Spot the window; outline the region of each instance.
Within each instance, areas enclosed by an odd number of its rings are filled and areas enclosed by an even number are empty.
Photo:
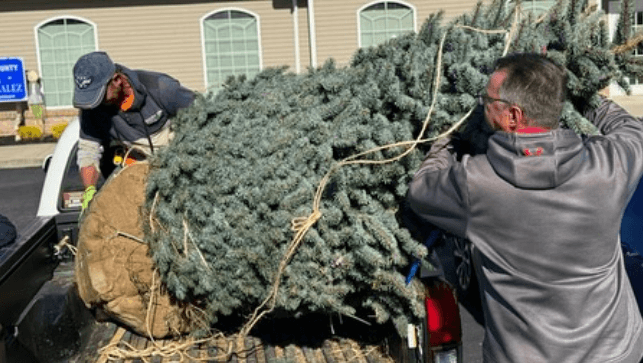
[[[216,12],[204,18],[202,22],[202,29],[204,48],[204,63],[207,88],[219,88],[229,76],[235,76],[244,74],[250,78],[261,70],[259,23],[256,16],[240,10],[226,10]]]
[[[530,12],[536,16],[544,15],[556,2],[556,0],[521,0],[521,8],[523,12]],[[516,2],[512,0],[507,2],[509,9],[513,10]]]
[[[360,47],[367,47],[377,45],[397,36],[405,33],[415,31],[415,18],[414,9],[409,6],[399,2],[384,1],[368,5],[359,12],[359,19]]]
[[[72,73],[73,67],[78,58],[82,55],[96,50],[96,35],[94,25],[81,20],[69,18],[63,18],[44,23],[36,28],[41,80],[47,107],[68,107],[72,105],[73,93],[73,77]]]
[[[643,11],[635,11],[632,21],[631,34],[635,34],[639,32],[643,31]],[[643,44],[639,43],[633,51],[634,55],[638,57],[643,57]],[[643,79],[634,77],[630,79],[630,84],[635,85],[639,85],[643,84]]]

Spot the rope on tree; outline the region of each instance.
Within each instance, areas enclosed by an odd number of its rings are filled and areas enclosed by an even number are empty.
[[[275,277],[271,292],[261,305],[256,308],[251,317],[238,333],[227,337],[220,333],[213,334],[204,339],[196,340],[189,337],[183,341],[162,346],[157,343],[149,330],[153,314],[154,299],[160,288],[161,283],[155,284],[158,268],[154,272],[146,319],[146,325],[148,329],[148,338],[152,341],[152,345],[144,350],[140,350],[127,343],[116,340],[100,350],[101,355],[113,360],[120,359],[132,359],[137,358],[146,361],[148,357],[161,356],[166,357],[178,354],[182,357],[200,361],[204,361],[216,359],[227,359],[232,353],[233,341],[245,338],[260,320],[274,309],[276,301],[276,297],[283,271],[301,243],[306,233],[322,216],[320,209],[321,199],[326,185],[333,173],[344,166],[359,164],[382,164],[391,163],[401,159],[410,153],[417,145],[449,136],[463,124],[474,110],[475,106],[459,121],[444,133],[432,138],[422,138],[428,127],[437,97],[437,91],[441,76],[441,71],[436,73],[433,101],[426,117],[421,131],[415,140],[395,143],[382,146],[348,157],[333,166],[323,178],[316,191],[313,202],[313,212],[307,217],[296,218],[292,220],[292,229],[296,233],[279,265],[279,269]],[[212,357],[200,358],[190,357],[187,351],[196,345],[210,342],[216,339],[224,339],[229,347],[226,353]],[[384,160],[377,160],[359,159],[375,152],[407,145],[407,150],[395,157]],[[184,236],[183,242],[185,254],[187,255],[187,241],[189,237],[189,227],[186,220],[183,220]],[[441,70],[442,54],[446,32],[441,39],[436,69]],[[154,200],[149,222],[150,228],[154,229],[153,209],[158,199],[158,192]],[[202,262],[208,267],[201,253]],[[133,239],[139,241],[133,236],[126,236]],[[198,247],[194,245],[198,252]]]
[[[322,179],[316,191],[313,202],[313,212],[307,217],[294,218],[291,223],[291,229],[296,233],[280,263],[272,288],[267,298],[256,308],[251,317],[239,333],[245,338],[262,317],[274,310],[276,303],[277,294],[283,272],[292,257],[303,239],[306,233],[322,216],[320,209],[321,199],[325,188],[332,175],[343,166],[361,164],[381,165],[398,161],[413,151],[419,144],[434,141],[449,136],[461,126],[469,117],[475,109],[475,105],[465,116],[445,132],[435,137],[423,139],[424,134],[428,128],[437,97],[442,71],[442,56],[447,33],[445,32],[441,39],[437,56],[436,71],[433,90],[434,91],[430,108],[425,119],[421,130],[416,140],[394,143],[374,148],[348,157],[333,165]],[[508,33],[507,42],[503,55],[507,53],[511,43],[512,36],[515,32],[519,18],[519,7],[515,9],[515,18],[510,31],[502,30],[486,30],[465,26],[456,26],[484,33]],[[384,160],[369,160],[360,158],[379,151],[395,148],[402,146],[409,146],[406,151],[394,157]],[[263,309],[266,305],[270,305],[267,309]]]

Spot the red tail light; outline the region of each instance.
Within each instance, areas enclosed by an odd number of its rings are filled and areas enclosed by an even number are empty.
[[[439,346],[445,344],[459,342],[461,341],[461,325],[458,305],[453,291],[447,283],[437,281],[427,286],[427,296],[425,299],[425,303],[427,315],[427,328],[431,347]]]

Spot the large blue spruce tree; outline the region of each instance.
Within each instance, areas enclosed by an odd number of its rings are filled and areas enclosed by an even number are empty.
[[[253,78],[230,78],[220,92],[203,94],[173,121],[176,139],[154,159],[148,182],[146,210],[153,220],[145,235],[167,289],[178,299],[200,306],[213,325],[221,316],[249,314],[270,294],[282,258],[293,236],[291,220],[313,213],[313,196],[324,175],[342,159],[379,146],[416,139],[434,102],[426,138],[444,131],[476,107],[476,95],[483,90],[497,58],[508,52],[542,52],[568,69],[570,97],[563,116],[563,125],[583,134],[597,132],[578,112],[597,103],[597,93],[613,81],[626,86],[625,75],[642,74],[641,62],[626,53],[615,54],[602,13],[587,11],[587,1],[563,0],[542,19],[516,12],[500,0],[488,5],[481,5],[443,26],[442,13],[429,16],[418,33],[402,36],[376,47],[358,50],[349,66],[338,68],[331,59],[319,68],[298,76],[283,69],[266,69]],[[348,165],[337,169],[324,189],[320,206],[321,218],[308,230],[282,275],[275,308],[285,314],[314,311],[352,315],[367,311],[380,323],[392,320],[404,336],[407,322],[423,315],[421,285],[404,283],[410,261],[428,255],[425,247],[402,225],[399,213],[409,182],[430,145],[424,142],[402,159],[380,165]],[[483,150],[487,131],[473,121],[460,133],[472,152]],[[409,148],[400,146],[369,154],[366,159],[381,160],[398,155]],[[617,41],[624,44],[630,38],[628,6]],[[501,30],[505,32],[483,32],[479,30]]]

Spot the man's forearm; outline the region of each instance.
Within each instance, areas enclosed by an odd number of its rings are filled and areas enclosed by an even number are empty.
[[[600,104],[597,108],[588,111],[583,115],[598,128],[602,135],[606,135],[619,130],[622,129],[629,133],[630,131],[637,132],[641,132],[641,126],[640,121],[631,116],[627,111],[620,106],[609,99],[603,98]],[[633,127],[635,129],[628,130]]]
[[[99,164],[102,156],[102,147],[100,143],[94,141],[81,138],[78,144],[77,163],[79,167],[81,179],[85,188],[92,185],[95,186],[98,181],[100,174]]]
[[[91,165],[90,166],[82,167],[80,170],[81,178],[85,189],[90,186],[94,186],[97,184],[99,177],[99,172],[95,166]]]

